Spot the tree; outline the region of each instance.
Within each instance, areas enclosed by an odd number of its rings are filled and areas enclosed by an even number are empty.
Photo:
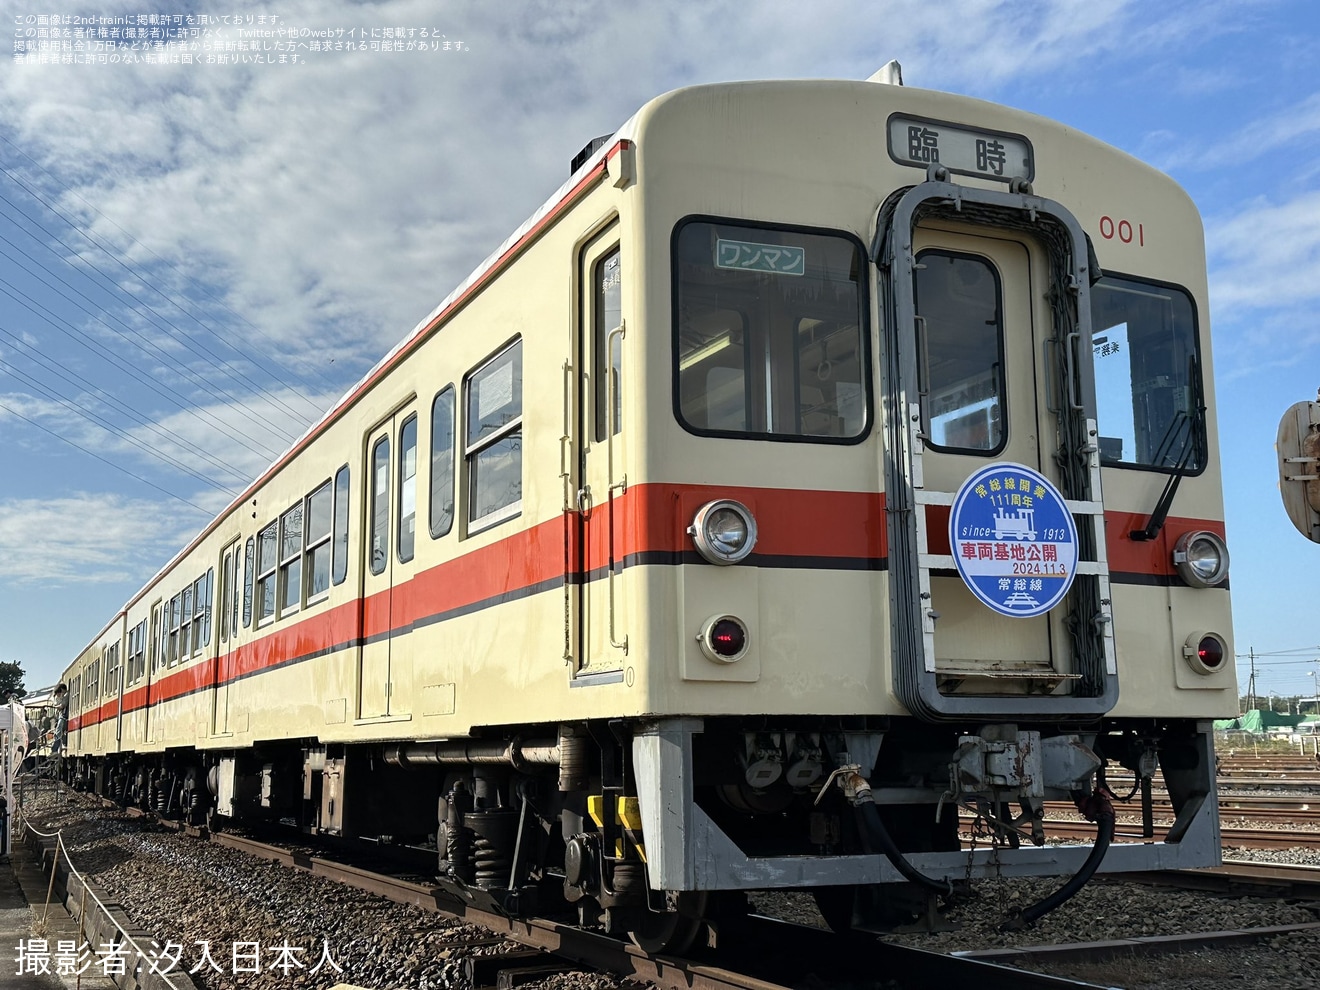
[[[24,672],[21,664],[14,662],[0,662],[0,703],[7,701],[10,697],[15,696],[21,697],[26,693],[24,683]]]

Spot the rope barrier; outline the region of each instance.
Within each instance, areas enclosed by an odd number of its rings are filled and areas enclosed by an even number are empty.
[[[137,953],[139,958],[144,960],[149,958],[140,945],[109,911],[106,906],[95,893],[91,891],[87,879],[75,866],[63,839],[62,830],[49,833],[42,832],[28,822],[24,822],[25,831],[39,838],[56,840],[55,851],[51,866],[51,877],[43,917],[43,925],[49,910],[60,853],[63,852],[65,862],[71,876],[76,877],[82,884],[82,908],[79,919],[79,934],[83,934],[86,900],[88,895],[122,937],[122,943],[128,943]],[[168,973],[154,970],[155,974],[172,990],[179,990],[178,985],[171,980]]]

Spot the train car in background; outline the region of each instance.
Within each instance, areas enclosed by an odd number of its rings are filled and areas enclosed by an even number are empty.
[[[784,81],[694,86],[653,99],[611,137],[591,143],[551,199],[124,607],[69,669],[71,780],[124,801],[213,823],[268,818],[314,831],[435,847],[443,883],[513,911],[555,901],[650,948],[681,948],[751,888],[812,888],[835,926],[885,923],[908,891],[934,898],[973,876],[1070,874],[1076,887],[1094,871],[1206,866],[1220,859],[1210,720],[1236,711],[1202,226],[1194,205],[1169,177],[1060,123],[974,99],[873,81]],[[1106,773],[1166,786],[1178,817],[1162,842],[1115,843]],[[1045,847],[1043,800],[1072,797],[1098,824],[1094,847]],[[976,841],[959,835],[959,810],[975,818]]]

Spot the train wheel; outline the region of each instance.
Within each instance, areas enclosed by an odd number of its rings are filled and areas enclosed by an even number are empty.
[[[642,927],[629,932],[629,936],[638,947],[651,954],[680,954],[690,949],[701,930],[707,897],[706,892],[680,892],[679,897],[679,911],[665,914],[648,914],[647,919]]]

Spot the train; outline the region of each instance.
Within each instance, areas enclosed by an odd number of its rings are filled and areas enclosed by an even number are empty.
[[[218,829],[265,822],[311,833],[433,850],[439,884],[509,914],[556,910],[657,951],[681,951],[758,889],[812,891],[831,927],[881,929],[927,913],[978,878],[1060,876],[1057,893],[1007,921],[1027,925],[1101,871],[1210,866],[1220,862],[1211,720],[1237,711],[1202,222],[1192,201],[1167,175],[1067,125],[974,98],[905,86],[892,67],[870,79],[733,82],[682,88],[649,101],[611,135],[587,143],[560,189],[125,605],[69,664],[65,779],[109,798]],[[1168,790],[1177,819],[1164,839],[1116,837],[1116,801],[1149,812],[1153,784]],[[1043,803],[1063,799],[1097,823],[1092,845],[1048,844]]]

